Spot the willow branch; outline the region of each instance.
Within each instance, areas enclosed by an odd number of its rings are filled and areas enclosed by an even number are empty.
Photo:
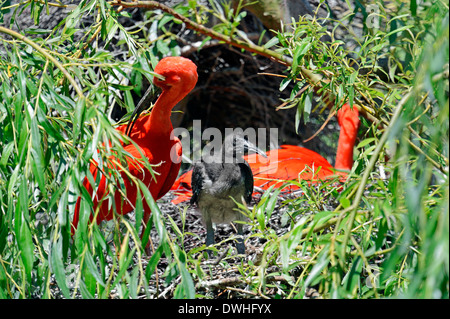
[[[154,1],[146,1],[124,2],[120,1],[113,1],[108,3],[112,6],[117,6],[125,8],[134,8],[159,9],[171,15],[184,23],[186,27],[206,36],[210,37],[238,48],[263,56],[287,66],[292,66],[292,58],[261,46],[259,46],[253,43],[240,40],[230,36],[225,35],[199,24],[180,14],[171,8],[161,3]],[[323,77],[305,68],[300,66],[301,74],[311,82],[314,87],[318,90],[322,89],[322,85]],[[331,95],[328,100],[330,101],[334,101],[334,99]],[[321,95],[326,94],[329,92],[322,92]]]
[[[199,24],[180,14],[171,8],[161,3],[154,1],[139,1],[131,2],[113,1],[108,3],[112,6],[120,6],[124,8],[136,8],[155,9],[159,9],[171,15],[184,23],[186,27],[202,34],[234,46],[266,57],[288,66],[292,64],[292,60],[291,58],[266,48],[228,36],[222,34],[216,31]],[[312,72],[306,69],[307,73],[312,73]]]
[[[342,245],[344,256],[346,247],[353,225],[358,207],[363,195],[365,188],[366,184],[373,169],[378,159],[378,156],[383,148],[386,142],[389,135],[397,121],[397,120],[402,112],[404,106],[407,102],[412,92],[408,92],[400,101],[390,121],[389,127],[385,130],[378,143],[370,159],[369,163],[365,169],[354,199],[352,205],[345,210],[346,212],[350,211],[350,215],[348,223],[349,230],[345,232],[345,236]],[[344,215],[341,211],[340,217]]]
[[[44,57],[52,62],[63,74],[71,84],[80,98],[84,99],[85,98],[81,89],[78,85],[75,80],[64,67],[60,62],[51,55],[44,49],[25,36],[19,33],[1,26],[0,27],[0,33],[8,34],[9,35],[29,45],[44,56]]]

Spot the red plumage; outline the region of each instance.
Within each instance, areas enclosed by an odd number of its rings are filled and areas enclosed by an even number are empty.
[[[182,149],[180,139],[171,137],[173,129],[170,118],[172,108],[194,88],[198,77],[195,64],[188,59],[180,57],[168,57],[161,60],[155,68],[154,72],[161,75],[166,79],[162,80],[155,77],[153,83],[162,88],[162,92],[149,115],[145,115],[138,118],[130,133],[130,138],[137,144],[138,148],[131,143],[123,146],[124,150],[134,156],[126,158],[128,169],[130,174],[142,181],[148,188],[153,198],[157,200],[167,193],[177,177],[181,162]],[[122,215],[131,212],[134,208],[137,196],[137,188],[135,183],[130,180],[127,174],[114,164],[115,158],[111,157],[108,166],[118,169],[121,173],[126,191],[126,198],[117,190],[114,195],[114,199],[117,213]],[[103,220],[109,220],[113,218],[112,203],[104,199],[108,192],[106,188],[106,178],[102,175],[95,193],[87,178],[85,179],[83,184],[92,197],[94,213],[100,204],[97,220],[98,224]],[[74,233],[78,225],[80,209],[81,196],[77,201],[72,226],[72,233]],[[141,152],[152,166],[155,176],[155,180],[143,164]],[[143,200],[144,216],[145,225],[150,217],[150,207]],[[91,163],[90,170],[95,180],[99,171],[98,164]],[[126,125],[121,125],[116,129],[125,135]]]

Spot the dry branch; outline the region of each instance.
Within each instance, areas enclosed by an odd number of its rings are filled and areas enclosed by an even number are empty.
[[[215,288],[239,285],[240,284],[250,284],[256,282],[261,278],[257,277],[253,277],[247,278],[240,277],[234,276],[236,277],[230,277],[217,279],[206,281],[201,281],[197,283],[196,288]],[[278,281],[283,282],[288,282],[288,279],[283,276],[273,276],[265,278],[265,282],[274,282]]]

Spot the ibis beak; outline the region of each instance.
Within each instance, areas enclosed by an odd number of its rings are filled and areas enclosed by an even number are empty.
[[[152,85],[151,84],[133,111],[132,115],[131,115],[125,132],[127,136],[128,135],[130,134],[134,125],[134,124],[139,117],[142,112],[151,104],[150,102],[156,98],[154,97],[160,94],[161,90],[159,87]]]
[[[244,149],[249,153],[254,152],[252,153],[256,153],[266,158],[268,158],[267,157],[266,153],[247,140],[245,140],[244,145]]]

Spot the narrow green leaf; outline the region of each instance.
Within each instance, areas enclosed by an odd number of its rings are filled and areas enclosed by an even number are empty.
[[[279,193],[281,192],[281,188],[279,188],[274,191],[273,192],[267,202],[265,209],[266,214],[266,218],[267,222],[268,222],[274,210],[277,203]]]
[[[286,240],[282,240],[284,241],[281,241],[279,246],[281,261],[283,271],[287,271],[289,264],[290,256],[290,252],[288,248],[288,243]]]
[[[8,299],[9,297],[7,289],[7,275],[4,268],[2,267],[0,267],[0,298],[3,299]],[[1,254],[1,250],[0,252]]]
[[[345,197],[341,197],[339,200],[339,201],[342,205],[344,209],[345,209],[351,206],[350,200]]]
[[[61,238],[52,244],[51,248],[50,261],[51,269],[53,273],[58,284],[58,286],[61,290],[66,299],[70,299],[70,293],[66,283],[66,277],[65,270],[63,262],[62,249],[62,240]]]
[[[65,226],[67,223],[67,211],[68,197],[68,193],[65,189],[61,196],[58,204],[58,208],[57,210],[59,222],[60,222],[61,226]]]
[[[31,167],[32,167],[34,177],[36,178],[39,188],[44,197],[47,198],[45,171],[44,158],[42,148],[42,142],[37,123],[35,115],[31,120],[30,126],[31,130],[31,142],[32,140],[31,148],[31,152],[33,159]]]
[[[377,139],[374,138],[369,138],[365,139],[359,143],[356,147],[356,148],[360,149],[358,148],[362,148],[366,145],[371,143]]]
[[[157,265],[163,254],[163,250],[162,246],[159,246],[155,251],[150,258],[146,267],[145,274],[147,281],[150,280],[152,274],[155,272]]]
[[[95,299],[94,295],[92,295],[90,291],[89,291],[87,286],[84,280],[80,280],[80,284],[79,285],[80,291],[84,299]]]
[[[28,205],[28,200],[27,181],[23,177],[19,187],[19,194],[15,214],[15,233],[18,245],[20,249],[20,254],[25,270],[29,282],[31,282],[31,278],[34,259],[34,246],[30,229],[28,224],[29,220],[28,220],[27,216],[29,216]]]
[[[279,41],[278,37],[274,37],[272,38],[266,43],[265,43],[263,47],[268,49],[269,48],[270,48],[275,45],[279,43]]]
[[[86,286],[86,289],[89,293],[89,295],[94,296],[96,295],[96,291],[97,283],[89,267],[86,267],[86,263],[85,265],[82,269],[82,279],[84,282]]]
[[[301,63],[304,56],[309,50],[310,49],[312,44],[311,42],[311,38],[307,37],[308,38],[303,39],[302,43],[298,46],[295,48],[293,56],[292,69],[295,72],[297,68]]]
[[[18,73],[18,77],[20,88],[20,92],[22,99],[22,101],[27,101],[27,97],[26,82],[26,77],[24,73],[24,70],[21,68]],[[19,114],[21,113],[17,113],[15,114]]]
[[[98,271],[96,263],[94,260],[92,255],[89,250],[86,250],[85,258],[86,266],[90,273],[100,285],[105,286],[105,284],[101,275]]]
[[[312,93],[307,93],[304,102],[303,114],[304,118],[304,122],[307,123],[309,122],[309,118],[311,113],[312,103]]]
[[[304,105],[299,101],[298,105],[297,103],[297,108],[295,118],[295,131],[297,135],[300,123],[303,113],[303,109]],[[304,98],[303,96],[300,100]]]
[[[183,264],[181,265],[180,266],[180,271],[182,279],[181,283],[183,286],[185,294],[184,298],[189,299],[194,299],[195,297],[195,287],[191,276],[187,270],[186,266]]]
[[[9,223],[6,219],[6,217],[4,214],[0,214],[0,257],[3,253],[3,251],[6,246],[7,241],[7,237],[9,233],[9,226],[8,228]],[[1,190],[0,189],[0,199],[2,196]],[[1,279],[0,281],[0,287],[1,285]]]
[[[159,236],[161,237],[162,242],[165,241],[166,234],[166,230],[164,226],[164,224],[161,218],[161,212],[149,190],[146,186],[141,180],[137,180],[139,184],[139,189],[143,192],[145,200],[150,207],[150,209],[152,213],[152,218],[154,218],[154,224]]]
[[[135,218],[136,222],[135,227],[136,231],[140,231],[139,230],[142,224],[143,216],[143,206],[141,192],[137,192],[136,202],[135,211]]]
[[[9,158],[11,154],[14,149],[14,142],[12,141],[6,145],[3,150],[1,156],[0,161],[0,165],[1,167],[5,167]]]
[[[61,128],[55,128],[50,121],[49,121],[44,113],[41,108],[38,108],[37,112],[37,116],[38,124],[42,126],[47,135],[51,137],[58,141],[65,141],[64,137],[62,136],[60,132]]]
[[[345,275],[342,282],[348,292],[353,293],[355,292],[360,281],[363,263],[361,258],[360,256],[356,256],[353,260],[352,266],[348,273]]]
[[[79,99],[76,104],[75,109],[73,124],[73,129],[74,143],[79,140],[84,124],[84,117],[86,109],[85,100],[86,99]]]
[[[140,267],[136,266],[132,269],[129,283],[129,287],[130,297],[133,299],[137,299],[139,291],[138,292],[139,274],[139,268]]]
[[[412,25],[407,25],[402,27],[401,27],[392,31],[385,35],[387,36],[384,37],[391,37],[389,36],[396,34],[394,33],[399,33],[408,29],[412,28],[414,26]],[[385,46],[384,42],[383,44],[382,42],[383,46]]]
[[[312,283],[314,279],[319,276],[323,269],[329,264],[330,260],[328,253],[328,249],[326,246],[322,251],[319,258],[318,258],[317,262],[312,269],[309,274],[305,282],[303,290],[304,289],[306,289]]]
[[[287,77],[285,78],[284,78],[280,84],[280,89],[278,90],[282,91],[288,86],[292,79],[288,77]]]

